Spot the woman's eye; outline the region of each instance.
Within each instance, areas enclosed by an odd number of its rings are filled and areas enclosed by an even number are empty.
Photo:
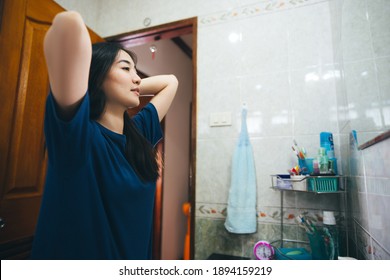
[[[124,69],[126,71],[130,71],[130,68],[128,67],[124,67],[121,69]]]

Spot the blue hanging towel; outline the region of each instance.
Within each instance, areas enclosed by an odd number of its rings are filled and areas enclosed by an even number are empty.
[[[257,221],[256,220],[256,176],[253,153],[251,144],[249,138],[246,121],[247,109],[242,109],[242,125],[238,143],[235,149],[232,162],[231,182],[227,210],[227,217],[225,223],[225,227],[229,232],[239,234],[252,233],[256,232]]]

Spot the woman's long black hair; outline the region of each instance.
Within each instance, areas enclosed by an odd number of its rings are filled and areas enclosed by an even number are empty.
[[[122,50],[128,53],[136,65],[136,57],[134,53],[125,49],[120,45],[116,43],[111,43],[106,42],[102,43],[97,43],[92,45],[92,59],[90,69],[88,87],[90,102],[90,118],[94,120],[98,119],[104,111],[106,102],[106,96],[102,89],[102,84],[115,60],[120,50]],[[159,174],[158,165],[156,157],[156,151],[153,147],[138,131],[138,130],[126,111],[124,113],[124,127],[123,132],[127,139],[125,155],[127,160],[142,181],[156,181]]]

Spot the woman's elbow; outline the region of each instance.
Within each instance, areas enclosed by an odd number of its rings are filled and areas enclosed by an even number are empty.
[[[177,89],[177,88],[179,84],[179,82],[176,76],[172,74],[170,74],[169,76],[168,74],[169,80],[169,84],[173,87]]]
[[[174,84],[178,84],[179,82],[177,78],[174,74],[171,74],[170,77],[172,81]]]
[[[79,26],[84,26],[84,22],[81,16],[78,12],[74,11],[65,11],[59,13],[54,17],[53,24],[55,26],[69,26],[71,25],[76,27]]]
[[[67,12],[62,12],[56,15],[53,21],[52,27],[61,39],[59,40],[67,40],[65,41],[73,40],[77,40],[77,38],[82,38],[88,35],[89,36],[87,28],[82,17],[78,12],[74,11],[65,11]]]

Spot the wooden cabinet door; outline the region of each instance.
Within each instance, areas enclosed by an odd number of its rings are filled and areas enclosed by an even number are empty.
[[[43,42],[44,36],[56,14],[64,9],[51,0],[0,0],[0,99],[1,103],[0,118],[0,253],[1,259],[10,258],[24,258],[28,255],[38,216],[45,178],[47,159],[43,129],[43,123],[46,97],[49,89],[48,76],[43,51]],[[92,42],[104,40],[90,30]]]

